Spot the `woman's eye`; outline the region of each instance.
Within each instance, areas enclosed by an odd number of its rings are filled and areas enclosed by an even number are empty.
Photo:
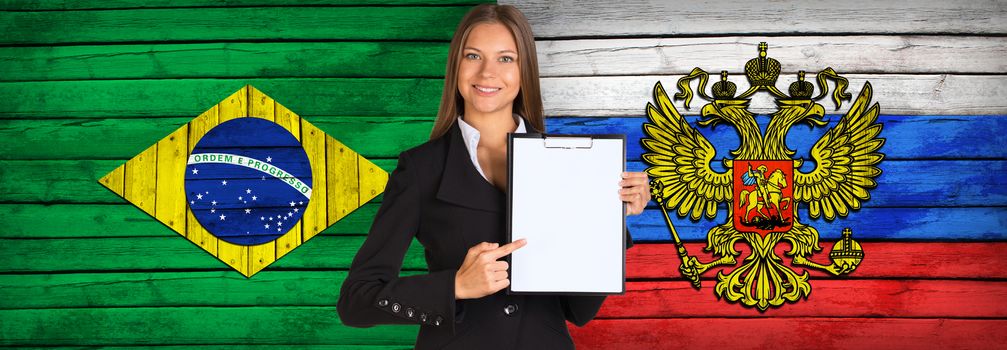
[[[501,62],[509,63],[514,61],[514,58],[509,56],[504,56],[499,59],[500,63]]]
[[[465,55],[466,60],[467,59],[474,60],[479,59],[479,57],[477,54],[471,53],[469,53]]]

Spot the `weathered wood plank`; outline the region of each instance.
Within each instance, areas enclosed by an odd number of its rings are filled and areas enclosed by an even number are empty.
[[[1007,282],[939,280],[845,280],[824,279],[812,281],[813,288],[809,299],[762,313],[719,300],[712,295],[713,281],[704,281],[702,290],[694,290],[688,282],[626,282],[627,294],[609,297],[596,317],[600,319],[633,318],[727,317],[937,317],[960,318],[1003,318],[1007,312],[1007,304],[1000,302],[1007,294]],[[313,306],[330,307],[337,303],[341,286],[347,271],[265,271],[248,280],[233,278],[225,273],[209,271],[205,272],[94,273],[47,275],[0,275],[0,285],[5,292],[0,298],[0,309],[133,307],[250,306]],[[403,275],[415,275],[423,272],[411,271]]]
[[[230,266],[243,275],[247,276],[251,276],[250,267],[250,247],[242,245],[235,244],[222,239],[216,239],[216,255],[219,259],[221,261]],[[212,251],[207,251],[212,254]]]
[[[359,201],[358,205],[363,206],[383,192],[389,178],[390,174],[384,171],[374,163],[362,156],[358,155],[357,165],[358,164],[359,189],[358,191]]]
[[[997,207],[945,208],[878,208],[866,207],[846,218],[831,224],[820,220],[807,221],[820,230],[823,237],[834,239],[838,237],[842,227],[853,227],[856,238],[926,240],[948,239],[955,240],[1004,240],[1005,210]],[[83,237],[163,237],[171,235],[171,231],[143,215],[129,204],[106,205],[80,204],[35,205],[6,204],[0,206],[0,212],[14,227],[0,232],[1,238],[60,238]],[[635,241],[669,241],[670,236],[660,212],[652,206],[641,216],[627,217],[627,224]],[[371,203],[361,207],[322,232],[328,235],[364,234],[368,231],[379,204]],[[676,228],[685,240],[705,242],[705,234],[713,225],[724,221],[723,209],[717,221],[694,221],[673,217]],[[75,227],[71,231],[65,227]]]
[[[924,0],[896,2],[878,2],[863,0],[840,2],[807,2],[796,0],[772,2],[720,2],[716,1],[682,2],[641,1],[623,2],[592,2],[589,7],[575,1],[521,0],[506,0],[499,3],[513,4],[527,16],[537,38],[600,36],[638,36],[766,34],[837,34],[856,33],[913,34],[917,33],[934,34],[997,34],[1007,32],[1007,22],[1002,21],[1007,11],[1003,3],[995,0],[965,2],[961,1],[947,2]]]
[[[7,238],[107,237],[124,236],[161,236],[166,237],[173,235],[172,231],[159,222],[138,214],[137,210],[133,205],[120,201],[120,204],[107,205],[79,204],[40,205],[36,204],[0,204],[0,214],[10,226],[0,232],[0,237]]]
[[[179,124],[188,125],[189,129],[188,144],[188,152],[192,151],[200,139],[211,129],[219,124],[219,108],[216,104],[195,118],[187,122],[183,121]],[[205,230],[195,217],[190,208],[186,207],[186,217],[187,223],[186,230],[186,237],[195,244],[214,256],[218,256],[218,245],[219,239]],[[156,138],[156,135],[151,138]]]
[[[411,78],[277,78],[243,80],[217,79],[0,82],[0,98],[13,102],[0,106],[0,118],[37,118],[180,117],[196,115],[220,100],[222,91],[232,91],[249,82],[304,118],[327,115],[400,116],[435,115],[438,100],[429,96],[439,96],[443,85],[442,79]],[[874,88],[874,101],[880,102],[882,114],[927,115],[1007,115],[1007,75],[957,75],[849,74],[851,92],[856,95],[865,81],[870,80]],[[601,77],[542,78],[541,82],[546,114],[552,116],[644,116],[647,103],[652,101],[652,89],[659,80],[673,93],[678,76],[612,76]],[[761,113],[775,112],[775,106],[767,94],[758,94],[752,103],[752,112]],[[680,109],[683,114],[697,115],[702,104],[697,100],[691,110]],[[743,78],[732,76],[741,90],[748,88]],[[784,76],[779,84],[784,87],[797,77]],[[833,109],[830,101],[824,101],[827,108]]]
[[[123,198],[138,207],[151,216],[155,215],[156,184],[157,144],[156,143],[126,162],[124,174],[124,189]],[[80,193],[80,188],[75,188],[76,192]],[[12,181],[14,185],[18,185],[17,181]],[[15,180],[12,177],[8,180]],[[9,183],[4,180],[4,184]]]
[[[275,118],[275,122],[287,130],[299,141],[302,139],[301,134],[301,117],[278,102],[274,102]]]
[[[0,12],[0,32],[7,34],[0,38],[0,45],[23,44],[104,43],[117,42],[242,41],[259,40],[450,40],[456,24],[470,7],[466,6],[383,7],[306,7],[246,7],[224,8],[142,9],[78,11]]]
[[[832,222],[824,219],[808,219],[806,205],[799,207],[799,216],[802,222],[818,229],[822,238],[834,240],[840,237],[843,228],[850,227],[856,239],[883,240],[1007,240],[1007,207],[931,208],[865,207],[859,210],[853,210],[847,218],[838,218]],[[670,234],[661,211],[656,206],[647,208],[641,215],[628,217],[626,221],[634,241],[671,241]],[[687,218],[679,218],[673,213],[669,213],[681,239],[689,241],[705,241],[708,230],[714,226],[726,222],[727,209],[723,207],[715,220],[705,220],[694,222]]]
[[[230,308],[200,307],[152,308],[104,308],[1,310],[0,317],[6,322],[0,323],[0,345],[149,345],[216,344],[323,344],[406,345],[414,344],[418,326],[378,326],[370,328],[349,328],[340,323],[334,306],[318,307],[285,306],[281,307],[252,307]]]
[[[629,38],[570,40],[538,40],[537,47],[541,77],[611,75],[687,75],[695,66],[717,74],[723,69],[738,75],[744,72],[744,63],[757,56],[759,42],[768,42],[768,56],[781,62],[784,74],[792,74],[800,70],[816,73],[829,66],[842,74],[889,73],[931,73],[942,74],[965,73],[999,74],[1007,71],[1007,63],[1003,58],[1007,53],[1007,39],[1000,37],[974,36],[931,36],[907,35],[883,36],[872,35],[868,36],[792,36],[772,37],[752,36],[640,39]]]
[[[877,121],[885,125],[880,136],[886,140],[881,152],[886,155],[885,160],[930,159],[981,159],[985,158],[998,159],[1007,158],[1007,148],[1001,146],[1007,144],[1007,118],[1000,116],[922,116],[880,115]],[[642,126],[647,121],[647,117],[604,118],[558,117],[546,119],[547,130],[552,133],[571,134],[596,133],[614,133],[627,135],[627,159],[638,160],[644,151],[639,141],[645,137]],[[793,127],[788,134],[787,146],[797,152],[795,157],[811,160],[809,151],[825,132],[833,128],[843,116],[832,114],[825,117],[829,122],[829,126],[811,129],[803,125]],[[698,116],[685,117],[718,151],[714,159],[731,158],[728,151],[739,146],[739,136],[733,127],[722,125],[713,128],[697,126]],[[764,130],[769,121],[769,117],[758,117],[757,121]]]
[[[798,343],[817,349],[850,349],[854,348],[873,349],[970,349],[993,348],[1007,341],[1007,320],[910,318],[830,318],[780,317],[776,318],[697,318],[596,320],[581,328],[570,326],[570,332],[578,349],[679,349],[684,348],[711,349],[721,347],[729,340],[732,349],[762,349]]]
[[[159,126],[163,128],[168,128],[164,125],[183,125],[188,124],[190,132],[188,139],[188,151],[191,152],[195,147],[198,142],[208,131],[216,126],[220,123],[218,105],[215,104],[205,111],[202,111],[196,118],[190,119],[165,119],[167,124],[160,123],[162,118],[148,118],[142,119],[147,123]],[[107,136],[110,138],[121,135],[125,136],[134,134],[138,130],[132,129],[131,131],[121,130],[108,130],[109,134],[92,136],[95,137]],[[149,139],[157,139],[160,135],[152,133],[138,140],[138,142],[143,142]],[[108,124],[104,127],[98,127],[97,129],[107,129]]]
[[[223,43],[59,46],[0,47],[0,81],[86,80],[92,79],[234,78],[339,77],[443,77],[448,46],[447,42],[297,42],[293,43]]]
[[[1,0],[0,5],[0,10],[34,11],[45,10],[118,9],[145,8],[173,8],[196,7],[232,7],[241,6],[245,7],[258,6],[301,6],[310,5],[314,6],[381,5],[428,5],[432,4],[445,5],[457,4],[461,5],[482,3],[487,1],[473,0],[340,0],[336,1],[328,0],[242,0],[237,2],[232,0],[161,0],[155,1],[133,0],[98,0],[76,1],[47,1],[17,0]]]
[[[332,224],[348,214],[360,205],[360,187],[358,169],[358,154],[340,142],[330,137],[326,137],[325,143],[326,151],[326,197],[328,224]]]
[[[262,270],[278,258],[277,252],[280,248],[280,244],[284,246],[283,250],[290,251],[297,246],[290,247],[291,237],[297,237],[297,241],[301,235],[300,223],[296,223],[285,233],[280,237],[272,241],[260,244],[248,246],[248,262],[249,264],[247,276],[251,276]],[[274,100],[257,89],[251,86],[247,86],[247,115],[251,117],[264,119],[275,122],[276,120],[276,104]]]
[[[0,204],[0,217],[4,218],[8,227],[0,232],[0,238],[44,238],[75,237],[79,238],[94,237],[164,237],[173,235],[172,231],[160,223],[138,214],[137,208],[129,204],[59,204],[49,205],[27,204]],[[322,232],[331,235],[362,234],[367,232],[380,203],[372,202],[362,206]]]
[[[1007,163],[1000,161],[888,161],[878,189],[872,191],[872,198],[864,204],[864,208],[830,225],[820,220],[804,220],[822,229],[844,225],[853,227],[860,237],[875,237],[910,238],[923,236],[929,239],[998,239],[1004,237],[1003,207],[983,207],[1003,204],[1007,199],[1007,193],[997,176],[1007,169]],[[53,203],[69,202],[84,203],[122,203],[121,199],[98,186],[88,174],[107,171],[111,166],[99,166],[106,161],[31,161],[0,161],[0,187],[7,201]],[[659,211],[652,207],[641,216],[633,216],[626,219],[637,240],[667,240],[668,234]],[[685,239],[702,239],[714,221],[695,222],[674,217],[675,224]],[[918,169],[939,169],[940,176],[917,176]],[[981,206],[977,208],[901,208],[905,206]],[[631,162],[628,169],[638,171],[642,169],[641,163]],[[36,181],[25,183],[14,180],[34,177]],[[839,229],[822,233],[826,235],[838,235]],[[723,213],[717,222],[723,221]],[[807,213],[802,210],[802,218]]]
[[[882,163],[883,174],[878,178],[879,187],[871,191],[871,199],[864,203],[864,207],[939,207],[962,206],[997,206],[1007,204],[1007,190],[1000,175],[1007,170],[1007,161],[999,160],[889,160]],[[0,162],[0,193],[4,194],[0,201],[6,203],[123,203],[119,197],[103,188],[96,180],[119,165],[123,161],[87,160],[59,161],[55,160],[34,161],[12,160]],[[384,170],[390,172],[394,169],[395,159],[378,159],[373,161]],[[629,171],[642,171],[645,167],[641,162],[631,161],[626,165]],[[926,168],[925,176],[919,172]]]
[[[276,240],[275,245],[275,259],[282,257],[300,245],[303,241],[303,222],[307,221],[303,219],[297,222],[290,231]],[[275,122],[283,127],[293,135],[298,141],[302,140],[301,133],[301,121],[300,117],[279,103],[274,102]],[[309,155],[309,160],[312,159]]]
[[[728,37],[633,39],[539,40],[537,44],[541,77],[607,75],[684,75],[697,66],[712,72],[723,70],[741,74],[745,61],[757,55],[756,45],[763,40],[770,44],[769,55],[780,61],[786,74],[794,73],[799,69],[815,72],[830,66],[842,73],[964,73],[997,74],[1007,70],[1001,58],[1007,51],[1002,37],[963,36],[903,36],[749,37]],[[301,42],[297,43],[226,43],[62,46],[52,47],[0,47],[0,81],[166,78],[372,77],[438,77],[444,74],[447,43],[405,42]]]
[[[219,253],[218,248],[220,239],[215,236],[203,228],[190,209],[186,207],[186,215],[187,225],[186,238],[194,244],[213,256],[218,256]]]
[[[218,345],[196,344],[189,344],[185,345],[157,345],[156,348],[162,350],[187,350],[196,347],[200,349],[219,350],[244,349],[276,349],[283,350],[291,348],[291,344],[277,345],[259,345],[237,344]],[[414,348],[412,346],[400,345],[355,345],[333,344],[311,345],[298,344],[297,349],[316,349],[339,350],[409,350]],[[150,345],[145,346],[101,346],[102,349],[129,350],[136,350],[151,349]],[[46,346],[45,349],[62,350],[72,349],[79,350],[84,350],[91,349],[94,347],[80,346]]]
[[[104,189],[96,180],[122,164],[124,160],[76,160],[74,161],[0,161],[0,193],[3,193],[0,202],[5,203],[15,202],[20,203],[30,202],[43,203],[123,203],[122,199],[110,191]],[[392,171],[397,160],[393,159],[377,159],[373,161],[385,171]]]
[[[0,256],[2,272],[22,272],[41,273],[59,271],[183,270],[218,271],[226,268],[216,259],[178,237],[134,237],[120,238],[3,239],[4,246],[20,253]],[[848,278],[978,278],[1003,279],[1006,273],[1001,265],[990,265],[1005,259],[998,255],[1005,243],[972,243],[962,242],[906,243],[865,241],[855,235],[863,244],[866,256],[860,267]],[[299,269],[347,269],[365,236],[341,236],[322,234],[271,265],[269,270]],[[679,261],[670,244],[638,243],[639,249],[631,248],[627,255],[627,274],[629,278],[681,279],[677,269]],[[422,245],[415,241],[410,247],[403,264],[403,270],[425,269]],[[836,237],[823,237],[820,243],[825,250],[814,255],[811,259],[820,263],[828,263],[827,254]],[[701,251],[705,243],[689,243],[686,248],[703,261],[711,261],[709,254]],[[776,247],[782,257],[783,249],[790,249],[786,243]],[[743,252],[747,251],[747,246],[739,243],[736,247]],[[828,278],[817,272],[812,272],[813,278]]]
[[[326,158],[326,135],[311,123],[302,118],[301,125],[304,149],[309,158],[318,160],[311,163],[313,187],[313,196],[310,200],[302,219],[303,229],[302,241],[307,241],[323,230],[328,226],[328,205],[327,198],[328,189],[326,185],[328,171],[326,165],[322,160]]]
[[[74,119],[34,119],[30,120],[0,119],[0,138],[10,141],[0,144],[0,159],[126,159],[135,155],[173,130],[186,123],[193,118],[127,118],[86,120]],[[305,119],[318,127],[318,131],[326,133],[367,158],[396,158],[400,152],[427,141],[434,117],[386,116],[375,117],[357,116],[336,117],[318,116]]]
[[[157,168],[161,170],[156,177],[156,199],[155,217],[160,221],[181,235],[186,236],[186,214],[187,208],[185,190],[185,170],[188,152],[188,125],[184,125],[165,138],[157,142]]]
[[[249,116],[248,101],[248,95],[249,85],[244,85],[236,91],[232,93],[218,102],[215,107],[218,112],[218,122],[221,123],[237,118]]]
[[[293,233],[299,236],[301,232],[297,232],[295,227],[276,240],[256,245],[248,246],[249,263],[248,274],[253,275],[262,270],[277,259],[276,251],[278,250],[277,244],[281,238],[289,236]],[[288,248],[287,251],[292,250]]]
[[[854,98],[858,95],[865,81],[870,81],[873,87],[873,101],[879,103],[882,114],[928,115],[948,115],[1007,114],[1007,75],[955,75],[849,74],[850,91]],[[541,78],[541,84],[544,107],[547,115],[558,116],[645,116],[647,103],[653,102],[653,86],[660,80],[670,95],[676,92],[676,82],[682,76],[597,76],[593,77]],[[777,107],[769,94],[761,93],[754,95],[749,110],[755,113],[774,113]],[[682,115],[698,115],[705,101],[695,98],[691,110],[684,109],[681,101],[676,102],[676,106]],[[728,78],[737,84],[739,92],[748,88],[748,82],[739,74]],[[780,78],[777,85],[786,88],[797,77],[788,75]],[[830,101],[822,100],[827,112],[835,109]],[[841,112],[845,113],[851,104],[845,103]]]
[[[702,281],[703,288],[697,291],[687,282],[635,282],[626,284],[627,294],[609,297],[596,317],[600,319],[623,318],[737,317],[881,317],[938,318],[1007,318],[1007,303],[1001,302],[1007,295],[1007,282],[932,280],[841,280],[824,279],[812,281],[812,291],[807,299],[762,313],[720,300],[713,295],[714,281]]]
[[[1007,246],[1006,242],[983,242],[979,243],[961,242],[921,242],[861,241],[866,257],[854,272],[841,278],[868,279],[991,279],[1003,280],[1007,277],[1007,258],[1001,253]],[[680,261],[676,247],[669,243],[640,243],[627,251],[626,270],[628,278],[683,280],[679,271]],[[703,251],[705,243],[685,243],[687,251],[703,262],[714,261],[712,253]],[[829,262],[828,256],[835,241],[822,239],[819,243],[822,249],[809,259],[824,264]],[[791,248],[788,242],[775,246],[776,255],[783,257],[789,266],[791,259],[783,255]],[[830,274],[813,269],[806,269],[814,280],[838,278]],[[734,247],[747,257],[751,249],[745,243],[739,243]],[[713,268],[704,274],[704,279],[714,280],[720,268]]]
[[[233,268],[245,276],[251,276],[250,267],[250,247],[236,244],[220,239],[211,234],[211,238],[206,238],[209,240],[216,240],[216,255],[219,259]],[[246,85],[219,102],[216,106],[218,113],[218,119],[220,123],[225,123],[226,121],[248,116],[249,112],[249,102],[248,97],[250,86]]]
[[[124,179],[125,163],[107,174],[100,179],[99,180],[99,184],[100,183],[114,193],[119,196],[123,196],[124,190],[124,185],[123,183]]]
[[[164,307],[173,306],[334,306],[337,302],[341,284],[347,275],[347,271],[264,271],[249,279],[218,271],[196,272],[136,272],[114,273],[84,273],[49,275],[0,275],[0,284],[5,292],[0,298],[0,308],[7,309],[101,307],[154,306]],[[413,271],[404,273],[410,276],[421,272]]]
[[[67,239],[1,239],[0,243],[19,254],[5,254],[0,257],[0,272],[106,271],[125,270],[231,270],[216,258],[182,238],[170,237],[101,238]],[[305,269],[347,269],[365,237],[361,236],[338,236],[320,235],[269,266],[269,270],[279,270],[292,268]],[[414,241],[406,255],[403,265],[404,270],[426,269],[422,246]],[[245,278],[240,274],[234,273],[235,277]]]
[[[439,101],[431,96],[439,96],[444,83],[442,79],[407,78],[402,79],[376,78],[257,79],[111,80],[89,81],[15,82],[0,83],[0,97],[12,102],[1,106],[0,118],[86,117],[93,118],[124,116],[139,117],[193,116],[201,113],[246,84],[251,84],[304,117],[323,115],[344,114],[349,110],[354,115],[384,116],[391,115],[435,115]]]
[[[24,120],[0,119],[0,138],[10,141],[0,144],[0,159],[125,159],[138,153],[171,130],[186,123],[190,118],[127,118],[90,120],[68,119]],[[992,115],[968,116],[940,115],[925,116],[881,115],[878,120],[885,125],[880,137],[887,138],[883,150],[889,160],[926,158],[1007,159],[1007,148],[999,146],[1007,143],[1007,117]],[[318,128],[368,159],[397,157],[400,152],[425,142],[433,122],[433,117],[335,117],[317,116],[309,119]],[[547,132],[565,134],[590,133],[614,133],[627,135],[627,159],[638,159],[643,150],[638,141],[644,136],[642,126],[647,118],[639,117],[551,117],[546,120]],[[821,136],[841,119],[842,115],[827,115],[830,125],[823,128],[808,129],[805,125],[791,128],[788,146],[798,151],[798,156],[810,159],[806,153]],[[715,128],[696,127],[718,150],[717,159],[726,156],[728,149],[738,146],[738,137],[733,128],[721,125]],[[699,116],[685,117],[694,127]],[[768,117],[757,117],[759,124],[768,124]]]
[[[257,89],[251,86],[247,88],[248,98],[248,108],[247,115],[251,117],[255,117],[264,119],[275,122],[276,109],[274,100]]]

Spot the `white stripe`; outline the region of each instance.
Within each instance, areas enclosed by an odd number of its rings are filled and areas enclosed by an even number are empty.
[[[292,187],[308,199],[310,199],[312,191],[311,187],[295,177],[290,173],[274,165],[264,161],[239,155],[224,153],[201,153],[190,155],[188,159],[188,165],[199,164],[228,164],[241,166],[257,170],[280,180]]]

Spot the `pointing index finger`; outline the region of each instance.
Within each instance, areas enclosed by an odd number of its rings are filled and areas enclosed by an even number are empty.
[[[483,253],[486,254],[494,260],[495,260],[510,254],[514,251],[526,245],[526,239],[521,239],[492,250]]]

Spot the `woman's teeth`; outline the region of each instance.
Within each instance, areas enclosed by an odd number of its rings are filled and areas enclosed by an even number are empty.
[[[500,90],[500,88],[492,88],[477,86],[475,86],[478,90],[482,92],[489,93],[495,92]]]

